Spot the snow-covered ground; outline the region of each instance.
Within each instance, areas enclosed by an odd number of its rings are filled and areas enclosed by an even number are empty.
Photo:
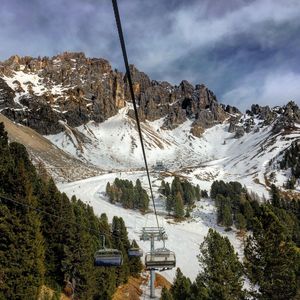
[[[215,207],[210,199],[206,199],[197,203],[197,205],[192,215],[192,219],[188,221],[177,223],[160,215],[159,218],[159,225],[164,227],[168,236],[166,247],[176,253],[177,266],[180,267],[184,274],[194,280],[200,269],[197,257],[199,253],[199,247],[207,233],[209,228],[214,228],[224,235],[228,236],[238,253],[242,256],[242,245],[241,241],[237,239],[234,231],[224,233],[224,229],[216,225],[216,214]],[[123,218],[128,228],[129,238],[137,240],[144,252],[149,251],[150,247],[149,242],[140,241],[139,237],[142,227],[151,226],[157,226],[153,212],[142,216],[140,212],[123,208],[118,205],[114,205],[110,203],[105,195],[105,188],[108,181],[112,182],[117,177],[134,181],[139,177],[144,187],[147,187],[147,180],[144,172],[125,172],[123,173],[111,173],[71,183],[62,183],[58,185],[59,189],[70,197],[74,194],[79,198],[92,206],[96,214],[106,213],[110,221],[114,215],[119,216]],[[160,211],[164,211],[157,192],[160,181],[156,178],[152,178],[155,196]],[[175,269],[163,272],[163,276],[172,282],[175,274]],[[162,243],[157,242],[156,247],[161,247]]]
[[[300,128],[289,134],[278,133],[274,135],[271,130],[272,126],[260,126],[261,120],[255,119],[255,128],[238,139],[234,137],[235,133],[228,132],[229,124],[225,122],[206,130],[200,138],[194,136],[190,133],[192,121],[188,120],[173,130],[162,130],[163,119],[152,122],[141,123],[148,162],[151,167],[158,161],[162,161],[165,167],[169,171],[186,176],[191,181],[198,180],[203,188],[209,189],[214,180],[239,181],[249,189],[261,195],[269,196],[265,184],[265,178],[272,172],[273,165],[269,162],[276,157],[295,140],[300,138]],[[130,104],[121,109],[118,114],[99,124],[92,122],[79,127],[71,131],[65,123],[66,131],[55,135],[45,136],[54,144],[65,151],[83,161],[91,163],[107,171],[121,171],[142,169],[144,165],[141,148],[135,123],[127,114]],[[276,180],[282,183],[284,179],[281,174]],[[81,137],[83,133],[85,137],[84,142]]]

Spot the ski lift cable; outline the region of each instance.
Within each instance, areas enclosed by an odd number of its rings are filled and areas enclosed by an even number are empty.
[[[129,87],[134,109],[136,121],[138,129],[139,137],[142,150],[149,185],[151,197],[153,204],[154,211],[156,219],[157,227],[159,227],[158,217],[157,214],[153,193],[149,170],[145,151],[143,139],[138,114],[135,97],[134,93],[132,80],[129,66],[127,54],[124,37],[123,34],[122,26],[118,7],[117,0],[112,0],[112,3],[116,22],[118,33],[122,51],[125,66]]]

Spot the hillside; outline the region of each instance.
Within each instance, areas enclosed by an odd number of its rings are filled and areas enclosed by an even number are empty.
[[[139,170],[144,167],[130,99],[126,78],[120,71],[113,70],[107,60],[87,57],[82,53],[66,53],[51,58],[13,57],[0,63],[0,107],[1,113],[17,124],[27,125],[17,127],[22,131],[32,129],[43,135],[63,152],[33,133],[20,142],[26,143],[33,158],[44,162],[49,172],[58,180],[71,180],[89,177],[97,174],[102,169],[106,172],[116,171]],[[208,189],[213,180],[237,180],[258,193],[268,195],[267,188],[272,182],[282,187],[290,178],[290,170],[280,170],[279,163],[284,151],[295,141],[299,139],[300,110],[296,103],[290,102],[283,107],[270,108],[253,105],[245,114],[241,114],[237,108],[219,103],[213,92],[203,85],[194,86],[184,80],[177,86],[173,86],[166,82],[157,82],[131,65],[135,93],[149,162],[152,167],[162,160],[166,170],[187,176],[191,179],[198,178],[203,186]],[[10,134],[11,139],[18,135],[16,130]],[[296,192],[299,188],[298,180],[295,185]],[[31,143],[32,135],[36,141]]]
[[[177,266],[193,281],[204,268],[198,261],[199,248],[212,227],[221,238],[228,238],[237,254],[236,259],[242,261],[245,254],[244,249],[243,230],[254,230],[254,217],[261,216],[270,208],[273,221],[281,228],[280,222],[289,229],[282,237],[292,240],[298,247],[298,211],[296,199],[300,193],[298,144],[300,139],[300,111],[298,105],[292,101],[281,107],[273,107],[254,105],[243,114],[236,108],[220,103],[212,91],[202,84],[194,86],[184,80],[177,86],[152,80],[144,73],[131,66],[147,157],[150,168],[155,201],[160,225],[164,227],[169,237],[166,246],[176,252]],[[98,232],[104,221],[107,231],[110,223],[118,222],[114,216],[120,216],[127,226],[129,240],[139,240],[142,226],[156,226],[152,203],[148,210],[141,212],[124,208],[118,203],[110,203],[105,186],[117,177],[135,182],[138,178],[149,193],[140,143],[125,75],[110,66],[105,59],[88,58],[82,53],[65,53],[51,58],[12,57],[0,64],[0,122],[4,122],[10,143],[15,141],[24,145],[43,180],[32,170],[42,188],[41,192],[37,185],[34,195],[45,209],[52,209],[52,191],[55,195],[55,209],[76,220],[76,198],[69,203],[65,196],[71,197],[75,195],[80,206],[98,220]],[[243,212],[246,202],[250,211],[249,222],[239,233],[236,211],[229,211],[230,218],[235,221],[227,228],[220,226],[218,200],[205,197],[191,206],[188,217],[176,220],[166,212],[166,200],[159,189],[163,180],[170,184],[176,175],[209,192],[212,184],[217,180],[238,181],[245,188],[243,193],[229,199],[224,192],[224,202]],[[76,254],[60,246],[51,253],[44,252],[54,260],[61,274],[59,280],[51,272],[52,265],[47,266],[49,275],[41,269],[41,278],[56,279],[49,286],[66,283],[61,279],[77,275],[65,273],[64,260],[57,259],[56,252],[76,260]],[[86,278],[99,274],[92,267],[93,252],[99,244],[97,231],[97,242],[91,236],[87,244],[90,248],[88,257]],[[109,273],[112,277],[113,287],[107,287],[103,277],[93,277],[95,287],[98,279],[112,293],[115,287],[125,282],[129,274],[126,269],[120,282],[118,271]],[[275,207],[265,203],[264,198],[274,197],[274,187],[281,188]],[[59,245],[64,245],[64,240],[59,233],[60,227],[52,221],[51,225],[56,226],[52,236],[59,238]],[[171,283],[176,275],[176,269],[162,273]],[[41,217],[36,215],[38,231],[48,223]],[[144,252],[149,251],[149,242],[138,241]],[[26,200],[31,201],[31,189],[24,185]],[[52,176],[58,184],[59,192],[55,190],[53,182],[43,183]],[[289,201],[291,181],[293,190],[293,201]],[[76,243],[73,235],[69,242],[71,249]],[[67,260],[70,273],[75,262]],[[149,292],[146,284],[141,287],[145,295]],[[88,290],[83,283],[80,293],[84,294]],[[102,215],[99,220],[92,213],[93,209],[98,217],[104,212],[108,218]],[[4,175],[11,180],[9,167]],[[23,164],[21,160],[18,172],[22,173]],[[250,288],[247,280],[243,285],[246,290]],[[70,210],[63,211],[63,201]],[[52,237],[46,230],[44,239]],[[121,247],[116,238],[114,247]],[[7,152],[12,151],[6,141]],[[93,295],[94,291],[91,286],[88,292]],[[87,233],[82,230],[82,239]],[[129,286],[124,285],[124,294]],[[11,186],[4,186],[9,192]],[[127,240],[124,255],[129,244]],[[161,243],[157,243],[157,247],[162,247]],[[65,235],[69,234],[67,226]]]
[[[53,145],[49,140],[39,134],[34,130],[28,127],[13,122],[0,113],[0,122],[3,122],[8,133],[9,140],[23,144],[29,153],[33,162],[37,167],[41,173],[50,174],[55,178],[63,178],[68,181],[94,176],[102,172],[100,169],[94,166],[83,163],[79,160]]]
[[[148,121],[142,124],[148,161],[152,168],[153,172],[157,172],[155,166],[157,161],[163,161],[165,170],[186,176],[192,181],[197,178],[202,186],[208,189],[213,181],[222,179],[226,181],[238,180],[248,188],[262,195],[268,196],[267,188],[272,182],[282,186],[288,178],[288,173],[278,172],[276,176],[269,176],[279,167],[274,163],[292,143],[300,138],[300,124],[295,122],[292,128],[274,132],[274,129],[279,121],[278,116],[268,124],[257,114],[251,117],[246,114],[241,117],[239,128],[248,123],[251,118],[253,123],[249,131],[244,131],[242,136],[237,137],[237,129],[232,132],[232,124],[230,120],[206,130],[200,137],[196,137],[191,134],[192,121],[188,120],[172,130],[162,129],[163,119],[152,122]],[[45,136],[61,149],[83,161],[92,163],[108,171],[131,171],[143,168],[143,161],[137,132],[134,121],[128,116],[129,104],[117,114],[101,124],[91,122],[76,128],[77,136],[62,132],[61,134]],[[84,136],[85,142],[78,143],[78,136]],[[295,190],[300,188],[298,183]]]

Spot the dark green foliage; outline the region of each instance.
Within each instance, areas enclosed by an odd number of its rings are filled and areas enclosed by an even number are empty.
[[[167,288],[163,287],[161,295],[161,298],[159,299],[164,300],[174,300],[171,293]]]
[[[286,169],[291,168],[292,177],[288,180],[287,187],[287,188],[294,189],[295,181],[300,178],[300,145],[299,141],[294,141],[291,145],[285,152],[283,158],[280,162],[280,168],[282,169]]]
[[[218,194],[216,198],[217,214],[217,220],[219,224],[224,226],[228,228],[232,225],[233,221],[232,220],[232,212],[231,210],[230,199]]]
[[[197,201],[200,201],[201,199],[201,192],[200,187],[197,183],[197,185],[194,190],[195,196]]]
[[[271,203],[273,207],[273,210],[280,221],[284,223],[288,230],[293,240],[299,248],[300,244],[300,208],[298,200],[294,200],[286,199],[282,197],[278,188],[274,185],[272,185],[270,194],[271,198]]]
[[[41,286],[45,284],[57,291],[57,296],[66,284],[72,284],[75,289],[75,299],[110,299],[117,285],[122,282],[126,282],[129,275],[137,275],[141,268],[140,259],[130,262],[127,256],[129,244],[125,224],[121,218],[114,219],[112,233],[106,215],[102,215],[99,219],[94,213],[92,208],[73,196],[71,202],[66,195],[59,192],[52,180],[45,182],[40,179],[31,163],[24,146],[16,143],[8,144],[7,135],[2,124],[0,122],[0,193],[25,205],[20,205],[4,199],[0,199],[0,299],[37,299],[39,295]],[[107,247],[112,246],[123,251],[124,265],[118,269],[101,267],[95,268],[93,264],[94,252],[101,247],[99,238],[102,233],[106,236]],[[32,209],[37,207],[39,211]]]
[[[273,184],[271,186],[271,199],[272,205],[276,207],[280,207],[280,196],[278,188]]]
[[[37,212],[24,206],[17,206],[11,202],[2,199],[0,203],[0,298],[5,299],[27,299],[36,298],[39,293],[39,290],[44,281],[44,239],[41,233],[41,225],[39,216]],[[0,129],[0,192],[8,197],[12,197],[25,205],[37,207],[37,200],[34,194],[36,175],[33,167],[29,160],[28,154],[23,146],[16,143],[8,144],[7,135],[1,122]]]
[[[180,193],[181,192],[177,192],[177,193],[174,199],[174,214],[176,218],[182,218],[184,215],[184,205],[182,197]]]
[[[236,225],[237,229],[241,230],[245,230],[247,225],[247,222],[244,216],[242,215],[244,214],[238,213],[236,217]]]
[[[166,209],[169,214],[173,212],[175,217],[180,218],[184,217],[184,205],[188,206],[186,210],[188,217],[192,207],[192,206],[197,199],[198,202],[201,198],[201,191],[199,185],[195,187],[186,180],[180,180],[180,178],[176,176],[173,180],[171,184],[171,189],[169,183],[162,182],[160,188],[160,192],[167,198],[165,203]]]
[[[208,198],[208,194],[207,190],[201,190],[201,197],[204,198]]]
[[[250,194],[242,187],[240,183],[236,182],[232,182],[226,183],[223,181],[216,181],[212,183],[211,192],[211,196],[215,201],[217,209],[218,223],[228,228],[229,229],[234,222],[237,227],[241,226],[237,223],[241,220],[241,214],[246,222],[246,228],[251,230],[252,224],[252,219],[254,215],[254,211],[259,214],[259,206],[258,201],[259,199],[256,194]]]
[[[123,257],[123,264],[121,267],[117,267],[116,270],[116,275],[117,285],[119,285],[127,282],[128,277],[130,273],[130,266],[129,259],[127,254],[130,247],[130,243],[129,243],[127,230],[124,223],[123,219],[115,216],[113,219],[112,226],[112,246],[122,251]]]
[[[112,203],[119,202],[123,205],[124,208],[138,209],[143,212],[147,211],[149,203],[149,198],[147,192],[142,188],[141,183],[139,179],[137,179],[135,187],[132,182],[128,180],[123,180],[116,178],[113,184],[107,183],[106,189],[106,193]]]
[[[199,289],[204,294],[206,290],[208,297],[204,299],[244,299],[245,292],[242,290],[243,282],[243,271],[242,266],[238,259],[233,247],[230,243],[227,237],[223,237],[218,233],[210,228],[208,233],[200,247],[199,261],[203,270],[199,274],[196,282],[200,284]]]
[[[260,294],[255,296],[260,299],[291,299],[295,296],[297,289],[297,277],[299,274],[299,251],[293,241],[290,233],[286,225],[276,215],[271,205],[264,205],[261,210],[261,215],[255,218],[253,229],[253,235],[248,237],[247,243],[245,249],[246,265],[249,277],[253,284],[258,284]]]
[[[190,279],[184,276],[181,271],[180,268],[177,268],[176,272],[176,276],[174,280],[173,284],[170,290],[174,300],[187,300],[191,292],[190,290],[191,288],[191,283]]]

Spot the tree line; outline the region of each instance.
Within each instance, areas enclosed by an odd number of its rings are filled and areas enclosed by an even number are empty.
[[[183,218],[184,216],[188,217],[193,205],[195,201],[199,201],[203,197],[207,197],[207,191],[203,190],[201,192],[199,185],[194,186],[186,180],[182,180],[178,177],[176,175],[171,184],[162,180],[161,185],[159,190],[161,194],[165,196],[166,201],[165,202],[165,206],[168,213],[171,214],[171,213],[177,218]],[[186,205],[186,210],[184,209]]]
[[[0,194],[6,196],[0,199],[0,299],[34,299],[41,298],[42,286],[46,285],[55,291],[52,299],[59,299],[61,290],[67,293],[74,293],[74,299],[110,299],[117,286],[127,281],[130,275],[136,276],[141,270],[142,265],[140,259],[129,259],[127,252],[131,245],[128,239],[126,227],[122,218],[114,217],[110,226],[106,215],[96,216],[92,207],[73,196],[70,200],[64,193],[60,193],[52,179],[45,181],[41,179],[32,163],[24,146],[15,142],[9,143],[3,123],[0,123]],[[124,259],[123,265],[116,268],[99,267],[95,268],[93,264],[93,258],[95,251],[101,248],[100,234],[105,235],[107,247],[117,248],[122,251]],[[4,198],[14,199],[15,203]],[[51,299],[50,294],[47,299]]]
[[[291,168],[291,176],[288,180],[286,184],[286,188],[291,189],[295,189],[295,185],[297,180],[299,180],[300,176],[300,145],[299,140],[294,142],[293,142],[289,148],[285,151],[282,159],[279,163],[280,168],[282,169],[286,169]]]
[[[201,269],[195,281],[191,282],[189,278],[185,277],[178,268],[171,290],[163,289],[161,300],[183,300],[244,299],[260,299],[295,300],[300,298],[300,282],[299,217],[299,202],[283,199],[276,186],[271,186],[271,201],[257,201],[257,196],[247,194],[244,188],[236,182],[226,183],[216,182],[212,187],[211,194],[216,200],[219,194],[229,201],[235,202],[239,205],[231,205],[232,213],[238,215],[243,210],[238,210],[241,198],[248,201],[251,208],[251,215],[246,214],[246,228],[251,231],[246,237],[244,251],[244,258],[241,263],[228,238],[211,229],[208,233],[200,247],[200,253],[198,257]],[[246,278],[251,284],[251,290],[244,290],[243,285]]]
[[[149,205],[149,198],[147,193],[145,189],[143,189],[141,183],[139,179],[137,179],[135,185],[134,185],[132,181],[116,178],[112,184],[109,181],[106,186],[106,195],[108,196],[111,203],[115,203],[117,202],[121,203],[124,208],[138,209],[142,212],[147,212]]]

